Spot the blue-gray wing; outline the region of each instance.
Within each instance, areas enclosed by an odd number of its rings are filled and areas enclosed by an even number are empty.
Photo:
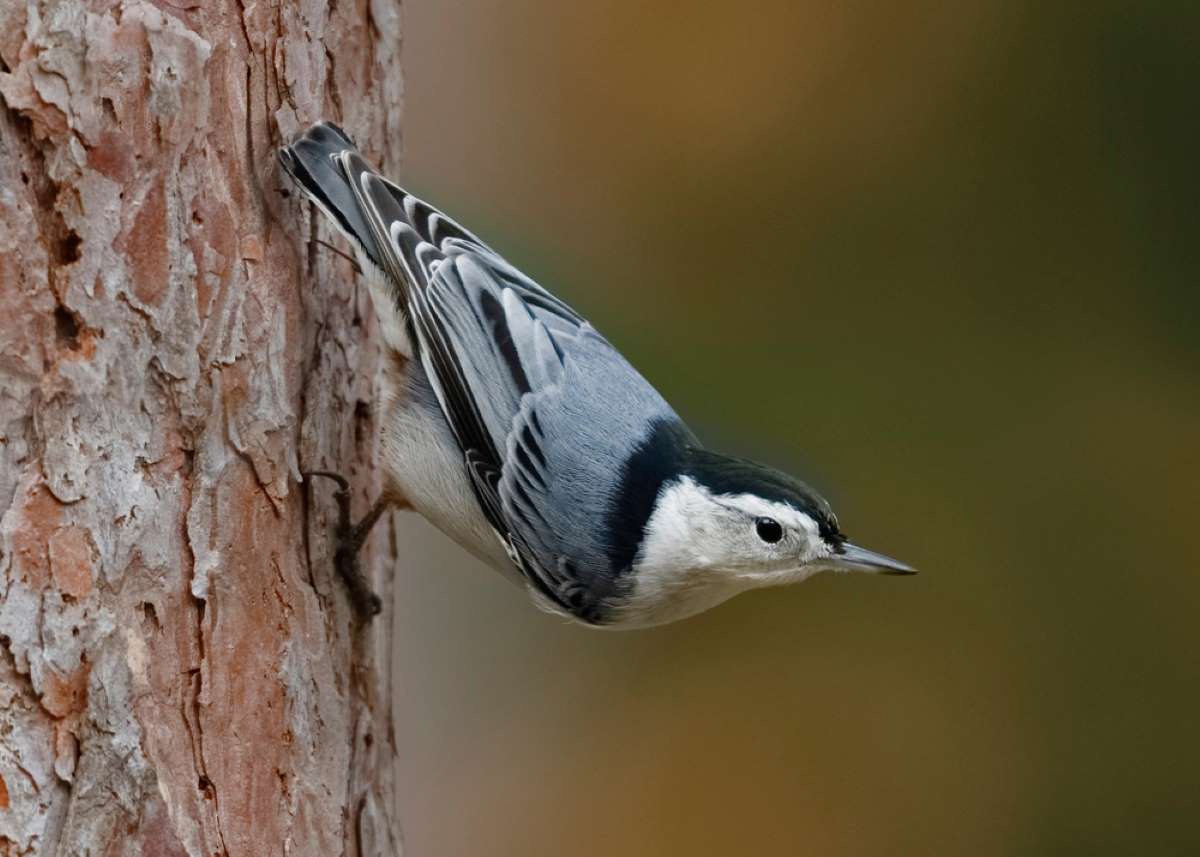
[[[505,518],[520,550],[531,567],[554,592],[556,602],[588,621],[601,621],[620,584],[625,545],[613,543],[613,522],[622,510],[615,508],[629,458],[659,422],[679,420],[657,393],[593,328],[584,324],[572,333],[546,330],[555,347],[548,360],[535,350],[540,333],[515,335],[523,364],[535,363],[538,383],[522,396],[505,440],[499,493]],[[525,324],[513,306],[513,326]]]
[[[392,274],[401,291],[396,296],[446,419],[458,441],[481,508],[531,586],[557,606],[587,620],[598,621],[622,569],[613,566],[606,521],[628,458],[657,421],[678,419],[656,391],[587,322],[448,217],[379,176],[352,150],[340,155],[341,165],[368,217],[384,270]]]

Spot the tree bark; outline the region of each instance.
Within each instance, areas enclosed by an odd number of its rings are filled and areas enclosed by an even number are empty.
[[[399,0],[247,0],[11,0],[0,5],[0,517],[0,855],[397,855],[389,676],[390,606],[368,626],[358,622],[332,565],[333,485],[300,483],[302,469],[334,469],[353,477],[357,515],[375,493],[375,379],[379,357],[368,300],[348,263],[315,244],[316,217],[279,178],[274,149],[320,117],[339,121],[374,161],[396,166],[401,104]],[[394,540],[379,526],[362,564],[387,605]]]

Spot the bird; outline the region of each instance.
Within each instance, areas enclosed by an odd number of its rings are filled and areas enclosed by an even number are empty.
[[[476,557],[527,589],[537,607],[586,626],[615,629],[647,628],[691,617],[748,590],[800,582],[821,571],[913,574],[911,566],[848,541],[827,501],[807,484],[773,467],[707,449],[666,400],[586,319],[449,216],[375,171],[340,127],[328,121],[316,124],[278,152],[282,169],[349,242],[372,298],[388,360],[379,417],[383,495],[360,525],[350,523],[348,482],[330,470],[309,473],[339,480],[338,567],[364,613],[378,612],[379,601],[351,567],[366,535],[385,507],[410,507]]]

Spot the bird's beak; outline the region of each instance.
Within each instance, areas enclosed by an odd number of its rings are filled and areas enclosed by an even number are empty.
[[[835,571],[852,571],[900,575],[908,575],[917,573],[916,569],[906,564],[882,554],[865,549],[849,543],[845,543],[837,548],[827,560]]]

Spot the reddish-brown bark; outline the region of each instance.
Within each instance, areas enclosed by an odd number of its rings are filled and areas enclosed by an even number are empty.
[[[388,679],[389,610],[367,628],[358,627],[331,562],[332,502],[328,486],[299,484],[302,468],[337,469],[355,477],[363,510],[374,489],[372,409],[377,354],[369,307],[346,262],[316,248],[316,218],[281,184],[274,149],[318,117],[339,119],[377,162],[394,164],[400,150],[399,0],[360,2],[30,0],[0,7],[0,761],[0,854],[184,855],[397,854]],[[363,565],[388,604],[388,546],[382,527]]]

